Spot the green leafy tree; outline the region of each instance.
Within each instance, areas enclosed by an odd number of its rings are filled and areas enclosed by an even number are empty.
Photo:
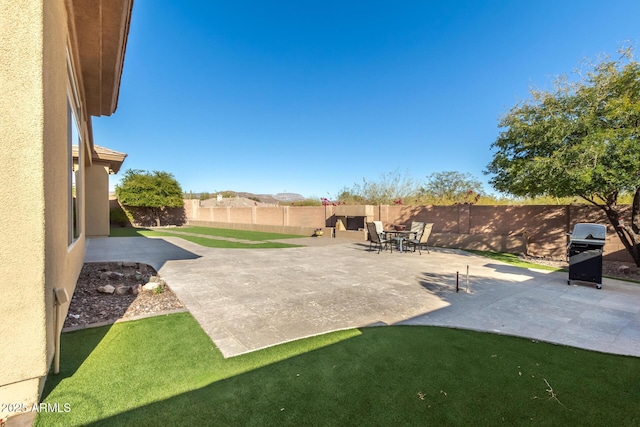
[[[587,73],[579,74],[574,82],[566,78],[557,80],[553,91],[531,90],[531,99],[512,108],[500,121],[501,132],[492,146],[495,150],[493,159],[485,171],[493,176],[489,181],[497,190],[519,196],[533,197],[540,196],[565,197],[577,196],[602,209],[626,248],[640,267],[638,244],[640,205],[640,64],[634,60],[632,49],[622,50],[619,60],[605,58],[596,64],[587,65]],[[620,194],[633,193],[631,216],[626,223],[618,205]]]
[[[478,201],[482,192],[482,183],[470,174],[453,171],[435,172],[428,176],[426,183],[419,190],[420,198],[434,204],[444,204],[467,203],[472,204]]]
[[[155,217],[157,226],[160,226],[160,219],[163,212],[168,208],[173,208],[182,207],[184,203],[182,197],[183,195],[181,187],[172,174],[166,172],[160,171],[149,172],[140,170],[133,170],[129,169],[125,173],[123,178],[120,184],[116,186],[116,195],[122,205],[133,207],[140,207],[149,209]]]

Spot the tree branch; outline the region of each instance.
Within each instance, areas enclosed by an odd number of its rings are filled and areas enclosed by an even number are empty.
[[[631,249],[630,251],[635,261],[636,259],[636,265],[640,259],[638,251],[638,241],[637,241],[635,232],[630,228],[632,227],[622,225],[621,228],[623,232],[627,235],[627,237],[630,241],[631,245]]]
[[[631,226],[634,233],[640,233],[640,187],[638,187],[635,192],[632,204]]]
[[[632,229],[620,222],[620,214],[616,208],[607,206],[604,210],[610,222],[624,246],[632,257],[636,265],[640,267],[640,253],[639,255],[636,236]]]
[[[593,199],[584,195],[579,195],[579,196],[588,202],[600,208],[604,209],[606,207],[603,205],[598,203]]]

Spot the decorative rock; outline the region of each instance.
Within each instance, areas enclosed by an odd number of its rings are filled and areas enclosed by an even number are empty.
[[[625,265],[621,265],[619,268],[619,272],[623,274],[628,275],[630,272],[630,267],[629,267]]]
[[[127,293],[131,287],[123,285],[120,285],[116,287],[115,292],[118,295],[123,295]]]
[[[158,276],[150,276],[149,280],[147,281],[152,282],[157,282],[159,278]]]
[[[120,279],[124,277],[125,276],[123,273],[111,271],[107,271],[100,274],[99,277],[101,280],[112,279]]]
[[[129,292],[134,295],[137,295],[141,291],[142,285],[137,284],[139,285],[134,285],[130,287]]]
[[[140,272],[136,272],[135,277],[134,275],[135,279],[136,280],[140,280],[144,277],[143,276]]]
[[[152,291],[157,288],[161,286],[160,283],[156,282],[150,282],[141,287],[143,290]]]
[[[98,292],[109,294],[113,294],[115,290],[115,287],[111,285],[106,285],[98,288]]]
[[[138,266],[136,262],[123,262],[122,265],[124,267],[130,267],[137,268],[137,266]]]

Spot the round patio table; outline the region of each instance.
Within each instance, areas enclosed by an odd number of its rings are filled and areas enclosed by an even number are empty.
[[[395,235],[395,237],[391,237],[389,238],[395,241],[398,247],[399,252],[403,252],[404,246],[404,241],[411,238],[411,234],[417,235],[417,231],[405,230],[383,230],[388,235]]]

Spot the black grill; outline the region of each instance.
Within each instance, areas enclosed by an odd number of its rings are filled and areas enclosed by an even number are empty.
[[[606,238],[606,229],[605,225],[586,223],[579,223],[574,226],[573,232],[567,234],[571,237],[567,249],[567,255],[569,259],[569,274],[568,285],[573,280],[595,283],[597,288],[601,290],[602,284],[602,260],[603,248]]]

